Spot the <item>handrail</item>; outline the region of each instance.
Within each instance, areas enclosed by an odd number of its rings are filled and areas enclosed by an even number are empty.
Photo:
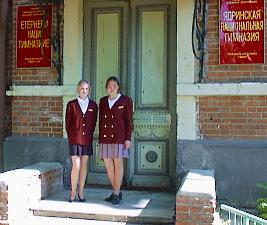
[[[221,210],[228,212],[228,220],[230,223],[228,224],[235,225],[239,225],[237,224],[244,225],[248,225],[252,224],[249,222],[251,222],[255,225],[267,225],[267,220],[263,219],[248,213],[238,209],[232,207],[224,204],[222,204],[220,208],[221,208]],[[232,222],[231,215],[231,214],[235,215],[233,217],[232,216],[233,220]],[[240,217],[240,221],[237,221],[237,217]]]

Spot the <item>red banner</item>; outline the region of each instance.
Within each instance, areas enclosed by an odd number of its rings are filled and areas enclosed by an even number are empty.
[[[251,64],[264,63],[264,0],[220,0],[219,27],[219,36],[220,54],[219,58],[220,64]]]
[[[37,5],[32,5],[28,6],[17,6],[17,38],[16,47],[17,55],[16,59],[17,63],[17,68],[40,67],[51,67],[51,46],[50,42],[52,23],[52,5],[46,5],[45,10],[41,11]]]

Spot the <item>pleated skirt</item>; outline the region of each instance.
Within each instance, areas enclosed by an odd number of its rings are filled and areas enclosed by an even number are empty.
[[[104,158],[129,158],[129,150],[124,148],[124,144],[110,144],[100,143],[99,146],[99,157],[103,159]]]
[[[93,155],[93,149],[92,144],[88,145],[71,144],[69,144],[69,148],[70,156],[81,156],[86,155],[90,156]]]

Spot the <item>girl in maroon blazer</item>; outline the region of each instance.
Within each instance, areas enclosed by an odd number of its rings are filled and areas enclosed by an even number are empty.
[[[108,96],[106,96],[100,99],[99,110],[99,155],[104,161],[107,172],[108,177],[113,189],[113,193],[109,197],[105,198],[105,201],[110,202],[115,205],[120,204],[120,200],[122,199],[122,195],[120,191],[123,175],[123,158],[129,158],[129,149],[131,145],[132,122],[132,118],[133,106],[131,99],[124,95],[120,94],[120,86],[119,81],[117,77],[109,77],[106,82],[106,88]]]
[[[79,182],[78,193],[78,200],[81,202],[85,202],[84,192],[83,194],[84,189],[85,181],[87,173],[87,165],[88,159],[93,153],[92,140],[93,142],[93,133],[95,128],[97,117],[98,108],[95,102],[88,98],[90,91],[90,87],[89,83],[85,80],[80,80],[77,86],[78,98],[68,102],[66,110],[65,121],[65,126],[68,138],[69,145],[69,149],[72,162],[71,179],[71,190],[70,194],[69,201],[70,202],[74,201],[76,197],[76,193],[77,185]]]

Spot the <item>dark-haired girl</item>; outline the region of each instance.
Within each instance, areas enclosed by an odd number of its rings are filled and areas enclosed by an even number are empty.
[[[123,176],[123,158],[129,158],[129,149],[131,145],[132,121],[133,106],[132,102],[130,98],[120,93],[120,85],[119,81],[117,77],[112,76],[107,79],[106,84],[106,90],[108,95],[102,98],[101,98],[99,106],[99,142],[100,146],[99,155],[104,161],[107,172],[108,177],[113,189],[113,193],[104,200],[110,202],[114,205],[119,205],[122,198],[122,194],[120,190]]]

